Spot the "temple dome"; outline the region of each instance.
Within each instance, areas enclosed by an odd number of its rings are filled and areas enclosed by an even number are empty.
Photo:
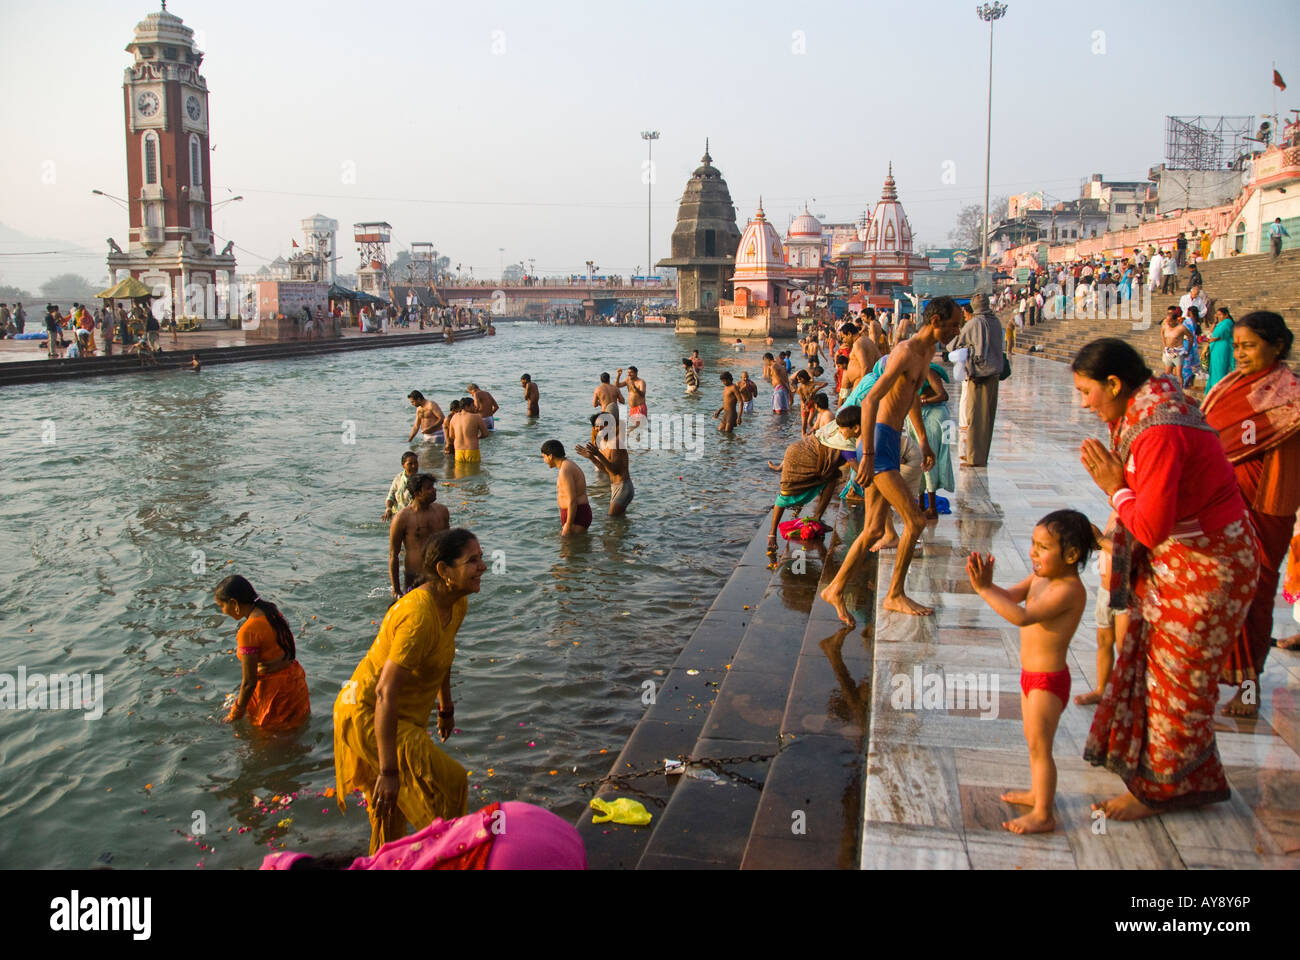
[[[741,237],[735,260],[736,269],[735,280],[751,280],[784,277],[786,272],[785,251],[781,240],[776,230],[766,218],[760,198],[759,208],[755,216],[749,223]]]
[[[823,234],[823,227],[820,221],[810,213],[805,205],[805,211],[795,218],[791,224],[787,234],[788,239],[805,238],[814,238],[820,240]]]
[[[913,241],[912,231],[899,201],[891,163],[884,185],[881,198],[872,214],[865,243],[865,252],[886,253],[911,252]]]
[[[726,264],[734,257],[740,237],[734,205],[720,170],[713,166],[706,140],[706,149],[699,166],[688,180],[679,204],[677,220],[671,239],[671,257],[660,262],[660,266],[683,267],[689,262],[710,262],[716,265]]]

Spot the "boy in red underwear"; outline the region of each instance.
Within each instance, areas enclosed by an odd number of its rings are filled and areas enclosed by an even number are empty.
[[[1023,727],[1030,754],[1031,789],[1005,792],[1000,799],[1015,805],[1032,807],[1030,812],[1001,825],[1016,834],[1051,832],[1056,827],[1052,811],[1058,773],[1051,754],[1054,737],[1061,713],[1068,702],[1070,681],[1065,655],[1087,604],[1087,592],[1078,575],[1096,543],[1089,519],[1074,510],[1060,510],[1047,515],[1034,529],[1030,554],[1033,573],[1014,587],[1003,589],[992,584],[993,557],[972,553],[967,562],[967,572],[973,588],[996,613],[1020,628],[1021,683]]]

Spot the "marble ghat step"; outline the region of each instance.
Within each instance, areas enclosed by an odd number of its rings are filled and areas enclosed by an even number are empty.
[[[594,795],[611,801],[623,796],[639,800],[653,815],[652,824],[642,827],[592,822],[592,810],[585,810],[576,824],[586,847],[589,865],[594,869],[635,869],[663,818],[666,805],[684,777],[663,775],[663,759],[691,754],[748,627],[774,579],[766,553],[767,520],[760,522],[733,572],[663,679],[656,678],[655,699],[634,729],[608,773],[609,777],[654,770],[649,776],[602,785]]]
[[[834,542],[828,550],[785,551],[746,628],[695,743],[691,756],[732,760],[719,769],[697,768],[698,777],[681,777],[637,866],[641,869],[856,868],[859,854],[861,776],[865,751],[865,710],[839,710],[841,702],[859,702],[870,671],[870,634],[859,626],[850,642],[832,608],[816,595],[839,568],[833,557],[844,548]],[[860,623],[872,621],[874,564],[868,564],[849,592]],[[857,530],[844,531],[846,516],[838,518],[841,537]]]

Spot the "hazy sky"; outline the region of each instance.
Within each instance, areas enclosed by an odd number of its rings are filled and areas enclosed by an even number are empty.
[[[605,272],[629,273],[646,262],[645,144],[639,131],[656,128],[653,257],[665,258],[682,188],[710,137],[711,154],[730,186],[742,228],[762,195],[768,216],[782,231],[807,198],[813,213],[848,220],[876,204],[891,159],[902,202],[921,243],[942,246],[960,205],[983,200],[988,31],[969,0],[861,2],[481,2],[465,3],[171,0],[170,9],[198,32],[210,95],[213,197],[245,196],[213,213],[215,232],[236,242],[241,273],[289,251],[301,218],[320,212],[341,222],[384,218],[394,225],[394,249],[425,239],[478,276],[499,274],[499,263],[535,259],[538,274],[578,272],[593,258]],[[1300,3],[1290,0],[1152,2],[1013,0],[995,32],[992,185],[994,195],[1041,188],[1052,198],[1074,198],[1089,173],[1137,180],[1163,158],[1164,115],[1261,114],[1272,111],[1271,61],[1292,85],[1276,99],[1281,112],[1300,103]],[[95,253],[89,260],[0,256],[0,283],[66,269],[102,277],[105,236],[127,243],[126,211],[89,191],[126,194],[122,83],[133,26],[156,5],[118,0],[0,1],[0,225]],[[356,269],[350,232],[340,244],[342,273]],[[32,249],[0,238],[0,254]]]

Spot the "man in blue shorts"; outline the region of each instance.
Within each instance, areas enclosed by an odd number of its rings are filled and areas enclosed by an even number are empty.
[[[904,418],[910,418],[920,441],[924,470],[933,466],[934,456],[926,440],[920,405],[919,384],[926,377],[938,344],[953,340],[960,328],[961,313],[952,298],[944,296],[928,302],[922,324],[914,335],[898,344],[886,359],[883,373],[862,399],[861,427],[864,440],[856,480],[868,490],[867,521],[849,550],[834,580],[821,592],[821,597],[833,606],[841,620],[851,626],[856,625],[843,600],[843,591],[864,555],[882,535],[890,506],[904,519],[904,529],[891,582],[882,604],[885,609],[912,615],[931,615],[933,610],[915,602],[904,594],[904,583],[925,519],[901,473],[901,434]]]

